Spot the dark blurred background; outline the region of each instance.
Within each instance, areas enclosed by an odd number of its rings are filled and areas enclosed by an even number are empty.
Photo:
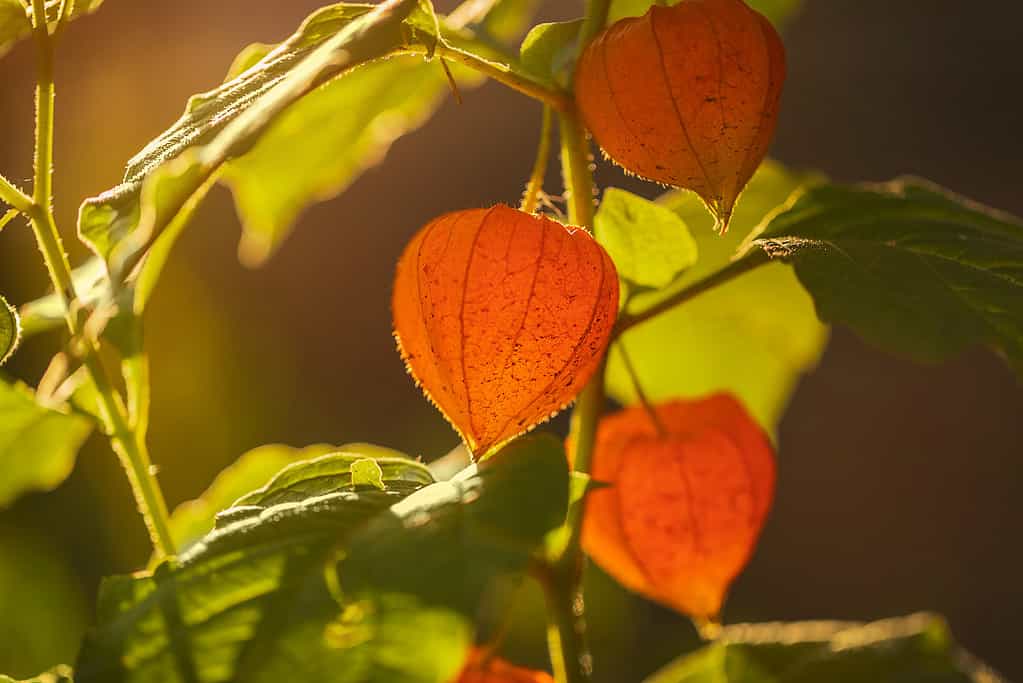
[[[147,335],[154,368],[153,451],[170,504],[196,496],[235,457],[257,444],[372,441],[433,458],[455,445],[454,433],[411,385],[390,337],[389,293],[393,267],[404,241],[439,212],[517,199],[535,150],[540,107],[495,83],[448,103],[421,133],[398,141],[381,167],[368,171],[343,197],[310,209],[277,257],[261,270],[246,270],[235,259],[239,227],[227,191],[216,190],[182,240],[149,309]],[[780,431],[780,473],[777,501],[755,558],[732,592],[727,619],[875,618],[929,608],[946,615],[958,640],[1011,678],[1023,678],[1023,390],[998,358],[977,350],[940,367],[919,367],[866,346],[846,330],[837,329],[819,368],[802,382]],[[841,180],[883,180],[902,173],[920,174],[988,204],[1023,215],[1023,2],[974,0],[810,0],[786,33],[790,73],[774,156],[793,166],[818,168]],[[109,0],[98,14],[72,25],[59,49],[56,216],[70,239],[78,202],[119,182],[125,160],[178,116],[188,95],[217,85],[238,49],[252,41],[284,38],[318,2],[254,3],[243,0],[148,2]],[[76,639],[89,620],[99,577],[138,568],[148,555],[147,539],[115,459],[101,440],[93,437],[68,481],[53,493],[28,496],[0,515],[0,614],[31,606],[34,620],[0,625],[0,671],[24,675],[74,655]],[[695,642],[686,620],[625,594],[593,570],[589,603],[600,681],[633,682]],[[24,43],[0,63],[0,170],[19,181],[31,177],[32,47]],[[42,294],[47,282],[28,231],[18,223],[0,233],[0,291],[18,304]],[[529,617],[538,607],[530,596],[508,646],[520,661],[544,664],[542,625]],[[34,383],[60,340],[32,339],[8,369]],[[8,553],[31,554],[34,570],[18,575],[1,562]],[[548,20],[578,15],[576,3],[557,0],[543,11]],[[601,167],[598,182],[638,188],[612,168]],[[85,250],[68,240],[75,261]]]

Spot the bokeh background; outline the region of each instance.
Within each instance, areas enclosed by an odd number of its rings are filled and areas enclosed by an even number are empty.
[[[181,241],[148,313],[147,342],[154,363],[153,450],[170,504],[193,497],[242,452],[259,444],[372,441],[433,458],[455,446],[455,436],[407,378],[390,338],[390,278],[402,245],[417,228],[439,212],[517,199],[530,165],[538,131],[539,105],[490,83],[458,105],[449,100],[423,131],[397,142],[383,165],[365,174],[344,196],[309,210],[277,257],[260,270],[247,270],[235,259],[239,227],[227,191],[215,191]],[[818,369],[801,383],[780,430],[780,472],[776,505],[755,557],[733,592],[727,619],[875,618],[928,608],[946,614],[959,641],[1014,680],[1023,676],[1023,390],[998,359],[978,349],[940,367],[923,367],[883,354],[838,328]],[[810,0],[785,35],[791,68],[774,156],[795,167],[817,168],[841,180],[883,180],[905,172],[923,175],[991,205],[1023,215],[1023,4],[1006,0]],[[239,49],[253,40],[279,41],[320,1],[185,0],[169,3],[109,0],[99,13],[72,26],[61,44],[58,71],[56,216],[69,238],[79,200],[117,184],[125,160],[178,116],[188,95],[216,85]],[[148,555],[147,541],[115,459],[100,439],[92,438],[70,479],[55,492],[28,496],[0,514],[0,616],[0,640],[0,671],[21,675],[73,658],[80,631],[88,625],[99,577],[140,567]],[[597,571],[590,571],[590,618],[600,681],[633,682],[696,642],[686,620],[623,593]],[[32,47],[24,43],[0,62],[0,167],[10,178],[31,177]],[[13,303],[31,300],[46,290],[46,279],[28,231],[17,224],[0,233],[0,289]],[[525,596],[508,648],[522,662],[545,663],[536,596]],[[32,341],[17,356],[9,372],[35,382],[60,341],[56,336]],[[542,13],[550,20],[579,14],[576,2],[549,0]],[[597,180],[654,193],[602,165]],[[32,558],[29,572],[3,563],[13,555]],[[71,241],[75,261],[86,254]]]

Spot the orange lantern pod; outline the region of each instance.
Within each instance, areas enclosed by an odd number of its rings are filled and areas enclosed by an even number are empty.
[[[474,455],[481,456],[546,419],[572,401],[595,370],[607,346],[618,308],[618,277],[609,255],[586,231],[500,204],[491,208],[458,211],[436,218],[414,236],[399,260],[393,296],[394,331],[408,370],[461,436]]]
[[[548,673],[515,666],[502,659],[492,655],[489,651],[483,648],[474,648],[471,652],[468,660],[456,683],[554,683],[554,679]]]
[[[762,528],[773,497],[776,465],[770,439],[736,399],[724,393],[697,400],[675,400],[655,406],[656,424],[644,406],[635,405],[600,420],[591,471],[593,480],[610,483],[609,487],[593,490],[588,498],[583,529],[583,548],[599,565],[627,588],[702,621],[713,620],[719,613],[730,584],[747,563]]]
[[[785,72],[785,52],[779,36],[768,20],[739,0],[684,0],[671,7],[654,5],[644,16],[620,20],[597,36],[580,57],[574,78],[576,98],[585,123],[607,155],[627,170],[646,179],[695,191],[716,217],[719,231],[725,232],[737,198],[768,151],[775,130]]]

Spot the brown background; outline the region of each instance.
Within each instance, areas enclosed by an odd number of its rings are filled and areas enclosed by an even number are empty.
[[[260,271],[244,270],[234,258],[238,229],[226,191],[216,191],[182,241],[152,305],[148,330],[154,365],[154,451],[171,504],[196,495],[236,455],[261,443],[369,440],[431,457],[455,445],[453,434],[414,389],[392,348],[388,307],[391,270],[403,243],[424,222],[441,211],[516,199],[531,162],[540,110],[536,104],[491,83],[458,106],[450,101],[422,133],[397,143],[383,166],[366,174],[344,197],[309,210],[277,258]],[[868,347],[839,328],[818,370],[803,382],[781,429],[779,497],[757,555],[736,587],[729,618],[870,618],[929,608],[946,614],[960,641],[1012,677],[1022,677],[1023,565],[1023,391],[999,360],[979,350],[940,367],[919,367]],[[906,172],[923,175],[982,201],[1023,215],[1023,99],[1023,4],[1015,2],[811,0],[786,35],[791,71],[774,155],[793,166],[820,168],[838,179],[884,179]],[[183,1],[172,3],[109,1],[99,14],[72,26],[59,53],[57,217],[69,236],[77,202],[118,182],[124,160],[177,117],[187,96],[217,83],[236,52],[249,41],[281,39],[319,2]],[[30,496],[0,515],[0,527],[28,530],[65,557],[89,605],[100,575],[136,568],[146,557],[146,539],[112,455],[94,439],[68,482],[53,494]],[[633,681],[693,641],[688,624],[673,615],[619,594],[597,575],[591,598],[600,681]],[[18,180],[30,177],[32,51],[24,44],[0,63],[0,170]],[[46,288],[28,231],[12,225],[0,237],[0,290],[14,302],[28,301]],[[9,370],[34,382],[58,341],[52,338],[26,347]],[[511,649],[522,659],[542,663],[540,626],[518,628]],[[612,169],[600,168],[599,182],[637,187]],[[562,19],[579,11],[559,0],[545,14]]]

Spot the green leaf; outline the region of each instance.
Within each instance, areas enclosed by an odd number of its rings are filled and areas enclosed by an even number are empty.
[[[632,284],[642,287],[659,289],[671,283],[678,274],[696,263],[698,252],[697,245],[683,220],[670,209],[623,190],[611,187],[605,191],[595,218],[595,236],[612,257],[620,277]]]
[[[80,579],[70,558],[54,536],[21,521],[18,527],[0,522],[0,613],[10,617],[0,620],[0,670],[19,678],[35,674],[59,662],[73,661],[89,619],[89,610]]]
[[[803,0],[744,0],[750,7],[764,15],[780,30],[793,18],[803,4]],[[642,16],[654,4],[655,0],[612,0],[608,20],[609,25],[623,18]],[[678,0],[673,0],[667,4],[677,4]]]
[[[21,326],[19,317],[15,309],[9,305],[5,298],[0,295],[0,367],[6,362],[18,347],[21,336]]]
[[[56,293],[52,293],[21,306],[20,312],[23,334],[27,337],[58,328],[63,328],[66,324],[63,303]],[[83,306],[92,307],[109,298],[109,287],[105,272],[105,267],[101,259],[94,257],[89,259],[82,265],[72,271],[72,280],[75,287],[77,298]]]
[[[582,20],[565,22],[542,23],[532,28],[526,36],[520,47],[520,60],[523,66],[535,76],[548,83],[567,86],[575,56],[575,49]]]
[[[471,466],[452,480],[433,484],[404,499],[354,537],[340,569],[341,582],[347,591],[413,594],[427,604],[445,606],[473,616],[483,593],[498,576],[524,572],[533,554],[541,548],[545,535],[565,522],[569,484],[566,458],[560,440],[548,434],[534,434],[517,439],[482,464]]]
[[[0,0],[0,55],[6,52],[15,42],[30,35],[32,30],[32,8],[27,9],[21,4],[21,0]],[[75,19],[95,11],[102,4],[103,0],[77,0],[72,6],[73,8],[68,18]],[[47,19],[51,23],[57,20],[62,0],[46,0],[45,4]]]
[[[877,186],[828,185],[812,188],[798,198],[789,209],[775,216],[752,244],[773,257],[792,264],[800,280],[813,297],[820,319],[847,324],[875,345],[923,361],[937,362],[974,345],[988,345],[1004,355],[1019,377],[1023,371],[1023,221],[953,195],[923,180],[904,179]]]
[[[392,0],[368,10],[365,6],[332,6],[313,14],[291,38],[254,66],[219,88],[192,98],[182,118],[129,162],[124,183],[101,195],[85,201],[79,213],[79,234],[84,241],[109,264],[112,276],[119,282],[133,268],[148,247],[210,181],[223,163],[248,151],[275,119],[292,104],[333,77],[363,63],[387,55],[404,44],[402,22],[416,6],[415,0]]]
[[[369,454],[357,445],[351,450],[341,450],[290,465],[281,470],[264,486],[240,497],[235,503],[236,507],[258,506],[263,507],[291,502],[298,502],[327,492],[353,488],[359,485],[354,480],[353,465],[359,461],[370,460],[375,462],[380,469],[381,479],[386,482],[403,482],[420,486],[431,484],[434,480],[427,466],[389,449],[381,449],[397,455],[382,456],[372,451],[380,447],[371,447]]]
[[[424,62],[420,56],[394,58],[362,67],[312,92],[280,117],[268,130],[250,152],[229,164],[224,179],[231,189],[244,227],[239,253],[243,263],[257,265],[268,259],[290,232],[299,213],[312,202],[332,198],[348,187],[365,169],[379,162],[396,139],[422,125],[434,113],[449,89],[440,64]]]
[[[422,605],[408,596],[377,594],[339,604],[333,565],[353,534],[375,517],[420,486],[414,482],[385,480],[386,490],[340,490],[252,510],[232,508],[218,518],[218,528],[172,562],[161,565],[152,573],[110,578],[101,587],[97,629],[87,638],[75,670],[78,683],[230,681],[265,683],[287,680],[350,683],[411,681],[425,683],[447,683],[463,660],[471,638],[468,622],[450,611]]]
[[[1001,679],[981,665],[974,664],[954,644],[943,620],[927,613],[865,624],[848,622],[821,622],[742,624],[727,627],[715,643],[673,662],[647,679],[646,683],[813,683],[967,683],[996,683]]]
[[[333,446],[318,444],[299,449],[276,444],[258,447],[245,453],[230,466],[221,472],[210,486],[196,499],[182,503],[171,513],[170,528],[177,548],[185,549],[213,529],[216,514],[228,508],[235,500],[264,485],[285,467],[293,463],[318,457],[336,450]]]
[[[58,666],[50,671],[25,680],[19,681],[4,675],[0,675],[0,683],[73,683],[71,667],[63,666]]]
[[[37,404],[27,386],[0,381],[0,508],[7,506],[20,495],[32,490],[52,490],[70,474],[77,452],[91,431],[92,421],[82,417],[63,413]]]
[[[779,262],[759,268],[627,331],[611,351],[607,377],[609,395],[627,405],[639,400],[621,355],[623,344],[647,395],[655,401],[676,397],[695,397],[725,390],[736,395],[768,431],[773,431],[801,374],[816,364],[826,342],[827,330],[818,320],[811,300],[790,269]],[[628,306],[629,313],[637,313],[727,265],[743,240],[758,223],[803,184],[816,181],[815,177],[792,173],[775,162],[764,162],[740,198],[728,233],[721,238],[714,233],[713,222],[692,192],[670,192],[658,202],[674,211],[689,227],[698,247],[700,260],[672,285],[661,292],[636,294]]]

